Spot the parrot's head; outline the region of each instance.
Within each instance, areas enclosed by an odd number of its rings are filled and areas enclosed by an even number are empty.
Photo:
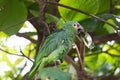
[[[74,33],[78,34],[82,32],[84,32],[84,28],[77,22],[73,21],[69,21],[65,23],[64,22],[63,29],[64,29],[68,30],[72,32],[76,32]]]
[[[84,32],[85,31],[83,27],[77,22],[73,24],[73,26],[76,30],[77,33]]]

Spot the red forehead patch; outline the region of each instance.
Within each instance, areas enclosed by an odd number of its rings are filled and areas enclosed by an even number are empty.
[[[77,28],[81,28],[79,27],[81,26],[78,22],[77,27]]]

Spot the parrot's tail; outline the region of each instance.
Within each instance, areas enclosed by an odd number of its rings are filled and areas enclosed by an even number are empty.
[[[39,67],[39,65],[38,65],[34,67],[33,68],[29,74],[28,73],[28,78],[31,80],[34,76],[36,74],[37,70]]]

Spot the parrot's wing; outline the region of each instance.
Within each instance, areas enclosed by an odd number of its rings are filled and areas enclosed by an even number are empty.
[[[63,31],[60,31],[58,32],[53,33],[49,36],[48,36],[41,48],[36,58],[36,62],[39,62],[41,58],[41,56],[44,56],[42,57],[46,56],[55,50],[61,45],[63,40],[64,40],[65,36],[66,33],[63,33]],[[44,55],[42,55],[42,54],[43,54]]]

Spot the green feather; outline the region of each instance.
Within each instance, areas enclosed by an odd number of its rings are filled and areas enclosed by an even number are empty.
[[[34,66],[28,77],[31,79],[32,77],[33,79],[33,77],[37,71],[37,70],[39,67],[41,63],[41,66],[47,63],[48,61],[48,63],[55,60],[62,58],[70,51],[72,47],[72,43],[74,42],[75,34],[76,29],[72,26],[76,23],[78,22],[69,21],[69,22],[64,23],[61,30],[55,32],[48,36],[47,38],[43,44],[36,58]],[[49,55],[47,54],[51,54],[46,58],[44,58],[44,56]]]

